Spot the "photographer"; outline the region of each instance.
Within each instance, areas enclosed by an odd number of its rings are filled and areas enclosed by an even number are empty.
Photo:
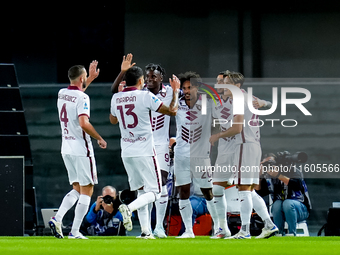
[[[93,203],[86,217],[87,224],[84,225],[90,225],[87,229],[88,234],[93,235],[109,236],[114,235],[125,235],[125,229],[122,223],[123,219],[122,216],[118,210],[118,208],[121,203],[117,197],[116,189],[111,186],[105,186],[102,190],[102,195],[97,197],[97,202]]]
[[[270,194],[273,202],[271,212],[272,210],[273,220],[275,224],[279,229],[279,234],[285,235],[284,230],[284,223],[287,222],[288,226],[288,233],[296,236],[296,229],[297,223],[305,220],[309,217],[309,213],[311,209],[310,199],[309,199],[307,187],[302,174],[299,169],[295,167],[295,163],[304,163],[307,159],[307,155],[304,153],[299,153],[291,155],[287,152],[283,152],[276,155],[271,153],[265,156],[264,160],[261,162],[262,170],[266,169],[269,171],[264,171],[264,174],[260,183],[260,188],[258,191],[259,195],[264,196]],[[289,171],[282,171],[282,169],[289,169]],[[302,160],[299,156],[304,157]]]

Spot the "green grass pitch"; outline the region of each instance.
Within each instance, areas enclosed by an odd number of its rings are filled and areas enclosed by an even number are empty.
[[[137,255],[146,254],[172,254],[174,255],[183,254],[187,255],[192,254],[233,254],[238,255],[245,254],[249,255],[258,254],[340,254],[340,237],[273,237],[269,239],[258,240],[254,238],[250,240],[212,240],[208,237],[197,237],[194,239],[176,239],[170,236],[166,239],[146,240],[137,239],[132,237],[91,237],[87,240],[81,240],[57,239],[53,237],[0,237],[0,254],[5,255],[9,254],[13,255],[20,254],[56,254],[60,255],[69,254],[92,254],[120,254],[118,255],[133,254]]]

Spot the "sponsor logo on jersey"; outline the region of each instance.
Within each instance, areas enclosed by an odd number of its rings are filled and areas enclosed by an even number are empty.
[[[221,117],[225,119],[229,119],[228,118],[231,114],[228,112],[231,110],[225,107],[221,110]]]
[[[138,141],[146,141],[146,137],[141,136],[139,137],[135,138],[137,139],[129,138],[122,138],[123,141],[126,142],[130,143],[134,143]]]
[[[86,102],[84,104],[84,110],[88,110],[88,106]]]
[[[191,121],[195,120],[197,117],[196,115],[199,113],[195,111],[187,111],[186,114],[187,114],[186,119],[190,120]]]

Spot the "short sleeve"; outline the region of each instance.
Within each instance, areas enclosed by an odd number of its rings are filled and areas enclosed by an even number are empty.
[[[88,116],[89,119],[90,117],[90,102],[89,98],[86,94],[81,96],[78,102],[77,109],[78,113],[78,117],[84,115]]]
[[[161,106],[163,104],[161,100],[151,92],[147,92],[144,98],[144,102],[147,107],[148,108],[153,111],[157,111]]]
[[[112,116],[116,117],[115,108],[115,97],[113,94],[111,101],[111,103],[110,112]]]

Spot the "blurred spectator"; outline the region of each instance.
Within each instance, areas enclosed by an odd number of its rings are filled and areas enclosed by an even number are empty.
[[[270,195],[272,202],[271,213],[272,211],[273,220],[275,224],[279,229],[279,234],[285,235],[284,226],[286,221],[288,225],[288,233],[296,236],[296,229],[297,223],[306,220],[309,216],[311,206],[307,187],[302,174],[297,167],[295,170],[284,174],[277,171],[268,171],[262,180],[258,192],[260,196]],[[260,163],[262,164],[273,159],[275,162],[275,154],[270,154]]]

